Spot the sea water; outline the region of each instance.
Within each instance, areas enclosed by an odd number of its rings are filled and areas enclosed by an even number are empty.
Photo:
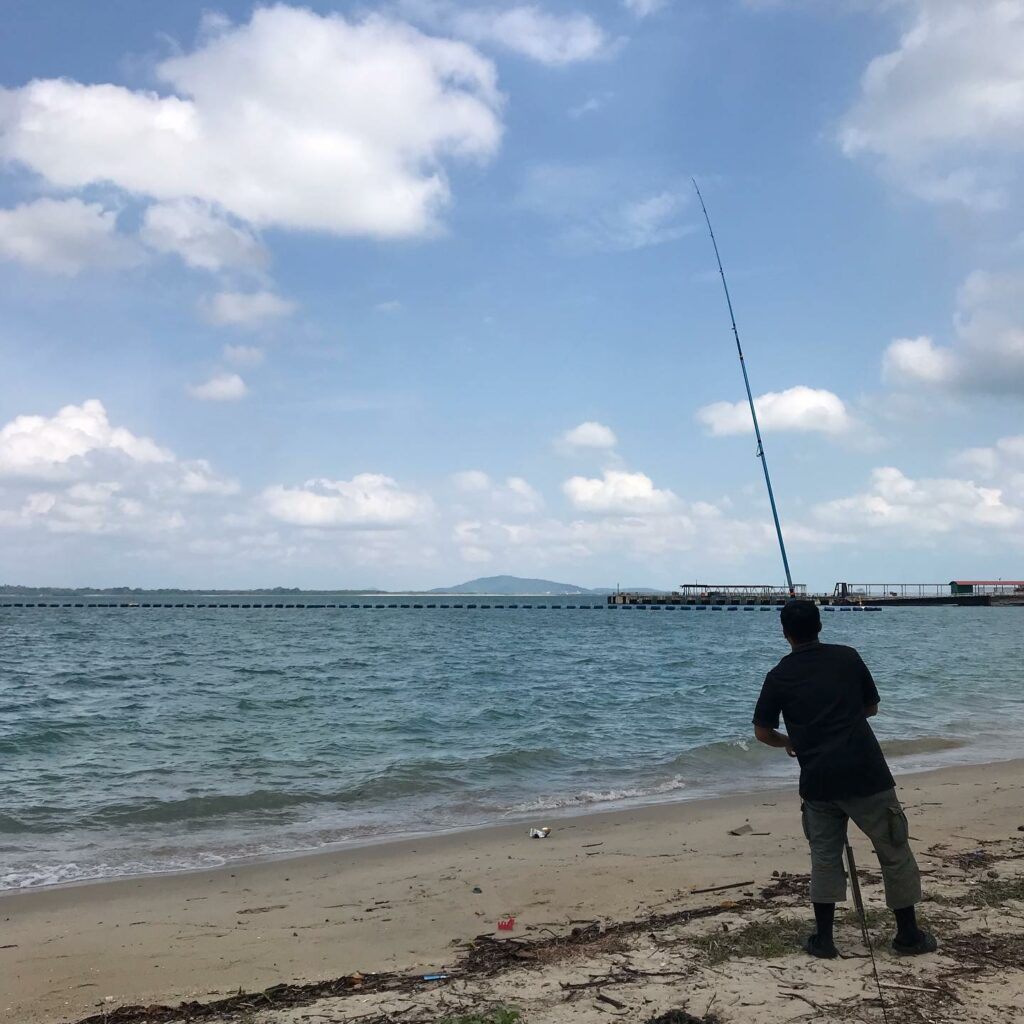
[[[752,742],[750,719],[764,673],[785,653],[776,610],[714,611],[614,608],[587,598],[322,598],[344,608],[18,608],[0,605],[0,889],[196,868],[324,846],[512,820],[540,826],[557,814],[753,789],[795,781],[795,765],[780,752]],[[1024,718],[1024,608],[942,608],[825,613],[825,639],[858,646],[875,675],[883,701],[874,724],[897,772],[1015,755]]]

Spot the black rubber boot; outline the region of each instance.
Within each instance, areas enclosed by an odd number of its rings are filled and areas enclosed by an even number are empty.
[[[922,929],[918,929],[918,936],[911,942],[897,935],[892,944],[893,951],[902,956],[915,956],[933,953],[937,950],[938,944],[934,935]]]
[[[821,941],[817,933],[812,933],[805,941],[803,945],[805,952],[814,957],[822,959],[834,959],[840,955],[833,941]]]

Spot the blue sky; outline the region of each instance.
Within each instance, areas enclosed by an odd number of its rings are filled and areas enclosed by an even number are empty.
[[[597,586],[779,580],[781,574],[721,289],[689,179],[701,180],[727,265],[797,580],[810,583],[1024,576],[1024,229],[1020,188],[1024,139],[1024,0],[653,0],[471,4],[438,0],[270,5],[8,3],[0,69],[0,578],[42,584],[216,586],[428,586],[510,571]]]

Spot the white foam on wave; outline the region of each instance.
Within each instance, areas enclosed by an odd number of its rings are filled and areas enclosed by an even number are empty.
[[[685,789],[688,784],[682,777],[678,776],[650,787],[629,787],[599,791],[583,791],[575,794],[542,796],[535,799],[514,805],[507,810],[506,815],[527,813],[626,801],[639,801],[665,795]]]

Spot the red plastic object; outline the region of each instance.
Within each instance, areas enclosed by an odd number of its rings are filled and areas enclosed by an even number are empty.
[[[515,926],[515,917],[509,917],[498,921],[497,926],[498,929],[504,931],[512,931]]]

